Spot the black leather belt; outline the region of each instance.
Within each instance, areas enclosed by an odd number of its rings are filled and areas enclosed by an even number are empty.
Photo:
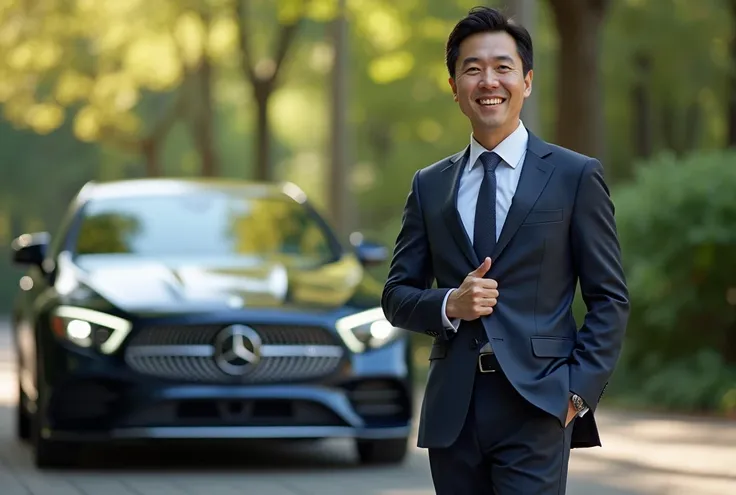
[[[482,373],[494,373],[500,370],[500,367],[497,358],[493,352],[492,348],[490,343],[485,343],[481,348],[479,352],[478,363],[479,371]]]

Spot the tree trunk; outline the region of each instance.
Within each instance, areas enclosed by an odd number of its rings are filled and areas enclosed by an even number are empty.
[[[649,82],[651,71],[651,57],[647,54],[640,53],[635,56],[635,66],[639,75],[639,79],[635,83],[632,93],[632,113],[634,121],[631,127],[633,134],[632,138],[635,144],[635,156],[638,158],[648,158],[653,152],[652,124],[651,120],[652,116],[652,109],[651,94]]]
[[[202,60],[199,72],[199,90],[201,106],[201,114],[196,118],[196,122],[194,127],[196,134],[195,138],[201,159],[201,175],[205,177],[214,177],[218,175],[219,171],[218,157],[214,143],[214,135],[213,128],[215,120],[214,111],[214,98],[212,88],[212,83],[213,79],[212,68],[209,58],[205,55]]]
[[[684,126],[684,136],[681,140],[683,144],[682,153],[689,152],[698,148],[700,137],[701,124],[702,120],[701,108],[697,101],[693,101],[687,108]]]
[[[665,103],[661,111],[662,127],[662,136],[666,149],[672,151],[676,154],[678,154],[678,149],[675,124],[676,120],[676,113],[671,103]]]
[[[730,44],[730,51],[731,65],[729,73],[729,78],[728,87],[729,97],[727,110],[728,112],[728,124],[727,147],[736,147],[736,0],[730,0],[730,10],[732,29],[732,34]]]
[[[348,96],[347,97],[348,71],[347,63],[348,51],[347,21],[345,16],[346,0],[340,0],[337,15],[333,23],[333,42],[335,58],[332,70],[332,103],[331,156],[332,160],[328,182],[330,190],[330,200],[333,224],[343,239],[347,237],[354,226],[353,217],[354,212],[351,191],[349,159],[348,157],[349,137],[347,118]]]
[[[147,177],[159,177],[162,175],[161,166],[159,160],[159,142],[155,139],[145,139],[141,141],[141,153],[144,157],[146,174]]]
[[[257,109],[257,125],[256,144],[257,148],[256,181],[270,181],[274,176],[271,163],[271,145],[270,124],[268,114],[270,99],[272,92],[272,85],[264,81],[258,80],[253,86]]]
[[[537,24],[538,9],[537,0],[511,0],[509,4],[510,15],[529,32],[533,39],[535,39],[538,31],[536,28]],[[533,90],[531,95],[525,100],[520,116],[525,126],[537,135],[541,135],[542,131],[541,127],[539,101],[539,94]]]
[[[277,39],[275,54],[271,61],[272,65],[268,73],[263,74],[256,70],[256,64],[250,49],[250,30],[248,26],[249,12],[249,0],[236,0],[234,4],[235,8],[235,17],[238,22],[238,35],[240,51],[240,60],[241,70],[245,78],[252,86],[257,108],[256,165],[255,178],[260,181],[272,180],[275,176],[271,162],[271,137],[268,110],[271,96],[277,87],[280,73],[300,27],[306,15],[310,0],[303,0],[300,4],[300,13],[294,22],[281,26]]]
[[[603,159],[605,154],[604,144],[605,140],[602,103],[602,90],[599,71],[599,61],[601,30],[608,2],[604,0],[576,0],[554,1],[549,0],[549,4],[553,12],[560,41],[557,77],[558,106],[557,119],[557,144],[571,149],[583,154]]]

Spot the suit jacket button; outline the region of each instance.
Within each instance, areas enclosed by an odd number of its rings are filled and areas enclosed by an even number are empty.
[[[480,344],[480,341],[476,338],[474,338],[470,344],[470,348],[471,350],[475,350],[479,348]]]

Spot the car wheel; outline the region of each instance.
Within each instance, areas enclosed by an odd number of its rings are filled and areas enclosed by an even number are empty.
[[[18,387],[18,401],[16,409],[16,431],[17,437],[21,440],[26,441],[31,438],[31,418],[25,406],[22,389],[19,382]]]
[[[405,458],[408,451],[408,438],[400,439],[364,440],[357,440],[357,450],[361,464],[397,464],[402,462]]]

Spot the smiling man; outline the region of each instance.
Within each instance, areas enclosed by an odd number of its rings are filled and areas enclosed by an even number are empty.
[[[600,446],[594,413],[619,356],[629,312],[628,293],[623,272],[612,204],[599,161],[545,142],[525,128],[519,117],[524,101],[532,92],[533,47],[529,33],[492,8],[478,7],[458,23],[448,38],[446,57],[454,98],[472,128],[470,143],[463,151],[416,172],[407,200],[382,301],[384,312],[393,325],[435,337],[419,430],[419,446],[428,448],[433,480],[437,495],[527,494],[548,495],[565,493],[570,448]],[[573,317],[572,304],[578,282],[588,311],[579,329]]]

